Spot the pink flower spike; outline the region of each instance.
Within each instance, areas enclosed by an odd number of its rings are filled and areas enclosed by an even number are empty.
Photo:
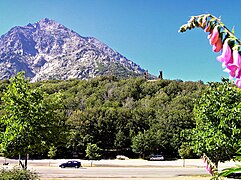
[[[206,163],[206,159],[204,158],[203,157],[203,162]]]
[[[241,88],[241,79],[237,79],[235,84],[236,84],[238,88]]]
[[[213,33],[213,29],[212,28],[209,32],[209,34],[207,38],[210,39],[212,37]]]
[[[208,161],[206,164],[206,169],[208,172],[209,166]]]
[[[212,32],[211,31],[211,36],[207,36],[211,39],[209,40],[211,45],[217,44],[215,43],[218,41],[219,35],[218,26],[215,26]]]
[[[223,47],[223,50],[221,55],[217,57],[217,60],[224,63],[225,65],[231,63],[232,63],[233,59],[232,58],[232,52],[228,44],[228,40],[225,40]]]
[[[241,65],[241,57],[238,51],[236,50],[234,50],[233,53],[233,65],[237,65],[235,66],[240,67]]]
[[[213,46],[213,51],[215,52],[219,52],[223,47],[222,43],[222,39],[220,38],[218,38],[218,40],[216,42]]]
[[[227,65],[225,70],[224,68],[224,72],[225,72],[229,73],[230,77],[229,78],[231,79],[235,77],[236,76],[237,66],[233,65],[228,65]]]
[[[235,77],[237,78],[241,78],[241,68],[239,67],[236,71]]]
[[[212,168],[210,164],[208,171],[212,176]]]
[[[210,25],[206,25],[208,26],[203,30],[206,32],[210,32],[211,30],[211,26]]]
[[[222,63],[222,68],[226,68],[226,66],[227,66],[225,62]]]
[[[207,164],[206,166],[206,170],[211,174],[212,174],[212,169],[211,165]]]

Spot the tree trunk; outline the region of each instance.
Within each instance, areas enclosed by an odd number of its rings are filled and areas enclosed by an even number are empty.
[[[21,155],[19,153],[19,165],[21,165],[21,162],[20,164],[21,160]]]
[[[218,162],[220,161],[216,161],[214,164],[216,169],[218,170]]]
[[[183,157],[183,167],[185,167],[185,159]]]
[[[27,169],[27,164],[28,158],[28,154],[25,155],[25,160],[24,169]]]
[[[146,158],[145,157],[145,153],[142,154],[142,159]]]
[[[21,155],[19,153],[19,166],[23,167],[21,168],[24,169],[24,166],[21,160]]]
[[[214,174],[212,174],[213,176],[217,175],[218,171],[218,165],[219,161],[217,160],[214,162],[215,168],[212,173]]]

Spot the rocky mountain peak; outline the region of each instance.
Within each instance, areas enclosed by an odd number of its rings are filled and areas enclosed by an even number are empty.
[[[55,21],[51,19],[47,18],[44,18],[37,22],[39,24],[44,24],[48,25],[55,24],[60,24]]]
[[[144,71],[140,66],[136,64],[95,38],[89,37],[84,37],[51,19],[44,18],[33,24],[29,24],[23,27],[19,26],[14,27],[0,38],[0,79],[9,78],[20,71],[25,71],[27,76],[33,81],[49,79],[69,79],[73,78],[84,79],[95,77],[99,75],[108,75],[112,74],[123,77],[136,76],[143,76]]]
[[[64,28],[64,26],[51,19],[47,18],[44,18],[42,19],[36,23],[32,25],[36,28],[39,28],[41,30],[46,30],[44,31],[48,30],[52,30],[60,28]]]

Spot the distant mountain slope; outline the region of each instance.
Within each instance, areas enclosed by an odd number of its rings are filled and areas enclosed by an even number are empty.
[[[9,78],[20,71],[25,71],[27,76],[33,81],[36,81],[50,79],[69,79],[73,78],[84,79],[92,78],[101,75],[109,75],[111,74],[123,77],[136,76],[143,76],[145,70],[138,65],[123,56],[103,43],[96,39],[91,37],[83,37],[62,25],[52,20],[45,18],[36,23],[22,27],[18,26],[13,28],[8,32],[0,37],[0,79]]]

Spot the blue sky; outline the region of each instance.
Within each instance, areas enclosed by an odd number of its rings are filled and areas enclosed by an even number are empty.
[[[138,64],[144,69],[148,70],[152,75],[158,75],[161,69],[165,79],[180,79],[186,81],[196,81],[201,80],[205,82],[210,81],[220,81],[221,77],[229,77],[223,70],[220,63],[215,59],[220,53],[214,53],[207,39],[208,34],[199,29],[192,30],[185,33],[178,33],[178,29],[182,24],[186,23],[190,16],[206,13],[210,13],[218,17],[220,16],[225,25],[231,29],[234,27],[236,36],[241,38],[241,0],[233,0],[231,4],[226,0],[159,0],[43,0],[39,1],[35,0],[2,0],[0,3],[0,36],[15,26],[23,26],[29,23],[34,23],[45,17],[52,19],[79,33],[82,36],[88,36],[95,37],[123,55]]]

